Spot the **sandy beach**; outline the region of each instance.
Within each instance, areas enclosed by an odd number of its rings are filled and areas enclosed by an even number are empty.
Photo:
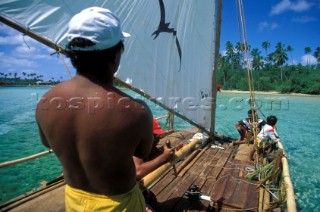
[[[320,95],[303,94],[299,93],[282,93],[275,91],[267,91],[269,92],[261,91],[254,91],[254,94],[265,95],[286,95],[303,96],[318,96],[316,97],[320,96]],[[221,90],[221,92],[226,93],[235,93],[244,94],[248,94],[251,92],[249,91],[232,90]]]

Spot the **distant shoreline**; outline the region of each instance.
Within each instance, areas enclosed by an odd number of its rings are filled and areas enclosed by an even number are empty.
[[[282,95],[303,96],[309,96],[311,97],[320,96],[320,95],[305,94],[299,93],[282,93],[275,91],[254,91],[254,94],[267,95]],[[248,94],[251,92],[249,91],[232,90],[221,90],[221,93],[233,93],[237,94],[235,93],[244,94]]]
[[[319,97],[320,95],[318,94],[311,94],[293,93],[282,93],[275,91],[254,91],[254,94],[265,95],[281,95],[298,96],[304,96],[315,97]],[[56,85],[0,85],[0,89],[2,87],[52,87]],[[235,93],[242,94],[249,94],[250,92],[250,91],[232,90],[222,90],[221,88],[221,93],[232,93],[237,94]],[[127,89],[129,88],[125,88],[121,87],[118,89]]]

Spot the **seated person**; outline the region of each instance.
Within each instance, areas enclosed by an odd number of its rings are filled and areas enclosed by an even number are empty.
[[[281,141],[276,131],[276,127],[277,119],[276,117],[271,115],[267,117],[267,122],[263,127],[258,135],[256,140],[257,142],[257,146],[251,150],[250,155],[250,159],[253,160],[253,156],[256,149],[263,149],[271,146],[277,143],[277,142],[281,142]]]
[[[256,125],[256,132],[260,132],[261,128],[267,123],[262,119],[259,119],[258,116],[257,112],[253,109],[250,109],[248,112],[248,118],[245,118],[237,122],[236,123],[236,127],[240,135],[240,139],[232,142],[231,145],[237,145],[242,144],[247,142],[247,139],[250,139],[249,143],[253,143],[254,135],[251,129],[252,127]],[[254,121],[253,118],[253,117],[255,117]],[[254,122],[255,120],[255,124]]]

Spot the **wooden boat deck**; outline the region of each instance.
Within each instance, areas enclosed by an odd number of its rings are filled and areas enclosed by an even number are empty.
[[[194,157],[185,168],[181,168],[183,161],[176,167],[178,174],[176,177],[173,168],[155,184],[151,188],[157,197],[159,204],[158,211],[218,211],[227,211],[237,209],[249,211],[257,211],[259,194],[256,184],[245,180],[244,177],[247,173],[245,170],[246,167],[253,167],[253,162],[248,160],[249,150],[248,145],[241,145],[240,152],[241,157],[234,157],[239,147],[231,147],[227,144],[221,146],[225,149],[212,148],[210,143],[201,150],[199,150],[189,157]],[[203,195],[211,196],[212,202],[205,200],[191,200],[185,197],[185,193],[190,187],[195,185],[199,187],[200,191]]]
[[[176,168],[170,170],[153,184],[150,188],[157,197],[158,203],[158,211],[235,211],[233,209],[251,211],[257,211],[259,194],[256,184],[245,180],[244,176],[247,174],[246,167],[253,167],[253,163],[248,160],[249,148],[247,145],[241,145],[240,148],[231,146],[226,143],[219,148],[211,148],[212,143],[209,143],[201,149],[197,149],[184,159],[176,164]],[[37,196],[33,195],[27,197],[28,203],[18,202],[0,209],[4,211],[10,210],[15,211],[64,211],[64,181],[55,183],[51,187],[51,191],[47,192],[48,188],[39,191]],[[212,201],[187,199],[184,194],[190,187],[195,185],[198,186],[201,194],[211,196]],[[183,135],[184,139],[188,139],[189,135]]]

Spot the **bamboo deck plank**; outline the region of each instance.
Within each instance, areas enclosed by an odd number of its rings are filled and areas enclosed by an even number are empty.
[[[160,195],[163,194],[162,198],[158,199],[159,203],[159,207],[158,210],[159,212],[164,211],[164,212],[171,211],[176,211],[176,209],[174,209],[176,204],[181,201],[183,202],[186,200],[182,198],[184,194],[193,183],[197,177],[196,175],[188,174],[187,174],[182,178],[184,179],[178,179],[177,177],[176,186],[174,192],[170,192],[173,191],[170,189],[166,191],[167,190],[163,190]],[[164,193],[168,192],[171,194],[166,194]],[[163,197],[168,197],[164,199],[163,198]]]
[[[159,211],[208,211],[210,207],[212,210],[229,211],[243,209],[249,209],[249,211],[255,211],[258,206],[258,198],[259,198],[256,185],[245,180],[244,177],[247,173],[244,168],[253,166],[253,162],[246,160],[239,160],[232,158],[238,147],[229,147],[228,145],[224,145],[224,149],[215,149],[208,147],[202,155],[193,162],[189,170],[187,170],[185,175],[172,179],[172,175],[166,175],[150,190],[158,192],[157,196],[159,203]],[[183,198],[184,194],[192,185],[196,185],[199,187],[202,194],[210,196],[214,200],[215,204],[209,202],[204,200],[191,200]],[[242,155],[249,154],[246,150]],[[171,180],[173,181],[171,183],[167,182]],[[161,190],[158,188],[160,187],[164,188]]]

